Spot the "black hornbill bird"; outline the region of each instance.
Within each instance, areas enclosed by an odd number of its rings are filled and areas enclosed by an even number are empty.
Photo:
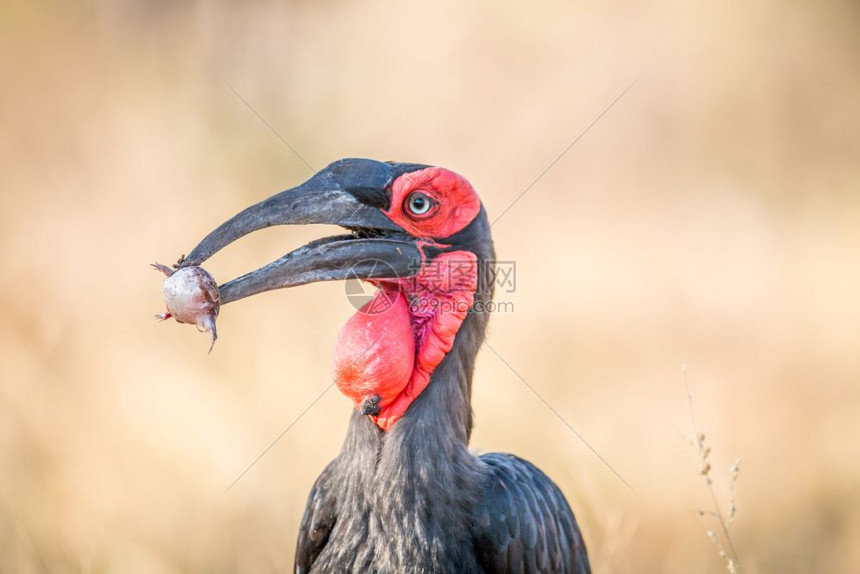
[[[493,289],[493,246],[487,214],[470,182],[446,169],[417,164],[345,158],[335,162],[298,187],[280,193],[240,212],[209,234],[179,266],[199,265],[226,245],[251,232],[273,225],[322,223],[343,226],[349,233],[313,241],[272,263],[221,286],[221,304],[272,289],[357,277],[376,286],[376,295],[349,320],[338,338],[333,368],[338,388],[356,404],[341,453],[326,467],[313,486],[302,521],[295,558],[295,572],[418,573],[588,573],[590,569],[584,543],[572,511],[559,488],[535,466],[513,455],[497,453],[475,456],[467,449],[472,426],[471,389],[475,357],[483,341]]]

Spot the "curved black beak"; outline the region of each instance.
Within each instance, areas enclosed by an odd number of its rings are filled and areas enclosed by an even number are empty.
[[[180,267],[199,265],[226,246],[249,233],[275,225],[323,223],[337,225],[350,229],[354,233],[314,241],[257,270],[220,286],[222,304],[270,290],[300,285],[313,282],[351,278],[368,279],[383,279],[412,276],[420,270],[422,255],[415,241],[400,227],[387,218],[379,207],[387,206],[389,188],[397,170],[392,164],[364,159],[344,159],[333,163],[296,188],[284,191],[245,209],[225,222],[206,236],[181,263]]]

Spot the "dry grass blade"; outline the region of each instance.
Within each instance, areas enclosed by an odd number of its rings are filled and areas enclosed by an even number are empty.
[[[722,532],[722,540],[714,529],[707,529],[706,534],[714,545],[721,559],[724,560],[727,571],[731,574],[743,574],[739,558],[729,531],[729,525],[733,520],[737,512],[735,500],[735,487],[739,474],[740,458],[736,459],[730,469],[730,479],[728,513],[723,515],[714,487],[713,480],[711,476],[712,467],[709,458],[712,449],[706,444],[706,435],[699,428],[696,422],[693,404],[693,399],[687,378],[687,367],[685,364],[682,368],[694,434],[693,444],[697,451],[698,457],[698,474],[702,476],[708,488],[713,504],[713,509],[709,511],[703,510],[697,511],[700,516],[716,519]],[[724,548],[724,542],[728,549]]]

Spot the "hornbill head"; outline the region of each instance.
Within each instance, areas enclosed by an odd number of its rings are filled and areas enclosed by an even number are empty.
[[[433,372],[452,347],[462,324],[476,305],[486,306],[492,295],[490,274],[493,252],[487,217],[475,190],[464,177],[442,168],[417,164],[385,162],[363,159],[342,159],[329,165],[300,186],[275,195],[238,213],[205,237],[181,263],[180,267],[199,265],[228,244],[253,231],[281,224],[335,224],[348,229],[351,233],[315,240],[271,263],[221,286],[221,305],[258,293],[320,281],[354,279],[366,280],[377,288],[375,295],[348,321],[339,336],[332,368],[338,386],[381,430],[389,430],[430,382]],[[482,332],[486,316],[477,320]]]

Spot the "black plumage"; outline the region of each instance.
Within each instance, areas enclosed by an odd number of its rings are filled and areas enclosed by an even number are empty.
[[[558,487],[536,467],[515,456],[495,452],[476,457],[467,450],[473,421],[470,401],[474,359],[483,341],[488,317],[486,313],[470,313],[460,328],[453,347],[435,371],[427,388],[417,397],[401,420],[388,432],[381,431],[368,417],[354,411],[342,450],[318,478],[312,489],[301,525],[295,561],[296,573],[380,573],[589,573],[590,568],[583,540],[571,509]],[[445,242],[456,248],[469,248],[481,261],[475,305],[488,303],[492,296],[492,271],[485,265],[495,257],[484,210],[465,230]]]

